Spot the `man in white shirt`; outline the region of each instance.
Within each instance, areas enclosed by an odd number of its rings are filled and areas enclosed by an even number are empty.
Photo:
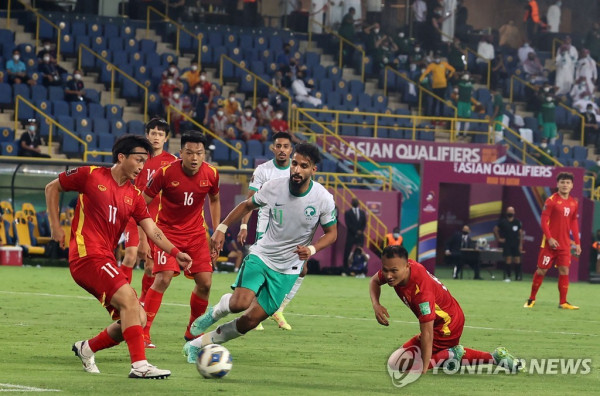
[[[527,60],[529,52],[530,53],[531,52],[535,53],[535,51],[530,45],[528,41],[525,41],[522,46],[518,50],[518,57],[521,65]]]
[[[548,31],[551,33],[558,33],[560,24],[561,14],[561,8],[562,2],[559,0],[549,7],[547,13],[547,17]]]
[[[575,79],[578,80],[582,77],[585,78],[587,86],[589,92],[594,93],[595,91],[595,86],[597,79],[597,69],[595,61],[591,58],[589,50],[583,49],[580,55],[580,59],[577,61],[575,73]]]
[[[304,78],[304,71],[298,71],[296,80],[292,84],[292,91],[296,101],[300,103],[307,102],[314,106],[320,106],[322,103],[321,99],[315,97],[310,95],[310,88],[307,88],[303,80]]]

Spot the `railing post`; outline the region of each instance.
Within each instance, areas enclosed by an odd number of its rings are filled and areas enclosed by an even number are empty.
[[[487,65],[488,65],[487,69],[488,73],[487,74],[487,86],[488,90],[490,88],[491,74],[491,61],[488,60]]]
[[[177,26],[176,35],[176,46],[175,50],[177,55],[179,56],[182,55],[179,51],[180,45],[180,28],[181,27]]]
[[[339,56],[338,65],[340,69],[341,73],[343,70],[343,40],[340,39],[339,52]]]
[[[11,9],[11,0],[8,0],[7,9],[7,23],[6,25],[7,29],[10,29],[10,25]]]
[[[36,35],[35,40],[36,46],[38,45],[39,41],[40,22],[40,18],[39,14],[36,14]],[[58,54],[57,55],[58,57]]]
[[[153,8],[149,6],[148,8],[147,6],[146,25],[146,39],[149,39],[150,21],[150,16],[151,8]]]
[[[377,138],[378,136],[378,122],[379,114],[376,113],[373,127],[374,129],[374,138]]]
[[[18,129],[18,115],[19,105],[20,95],[17,95],[15,103],[15,113],[14,126],[15,136]]]
[[[388,84],[388,70],[389,66],[386,66],[384,70],[384,86],[383,90],[384,92],[384,96],[387,96]]]
[[[514,76],[511,76],[510,85],[510,89],[509,100],[511,104],[513,101],[513,90],[514,80]]]
[[[81,44],[78,50],[78,69],[80,69],[81,71],[82,59],[82,47]]]
[[[114,67],[110,66],[111,68],[111,86],[110,90],[111,96],[111,104],[114,104],[114,86],[115,72]]]
[[[149,93],[148,95],[148,90],[146,87],[145,91],[145,95],[144,112],[144,119],[145,123],[148,122],[148,101]]]
[[[61,52],[60,51],[61,43],[62,29],[59,27],[57,34],[57,47],[56,49],[57,61],[60,61],[61,58],[60,57]]]
[[[420,86],[418,86],[419,90],[418,107],[418,114],[421,115],[422,115],[422,87]]]
[[[48,142],[48,146],[49,150],[51,150],[53,138],[53,132],[52,134],[53,125],[54,124],[50,123],[49,132]],[[45,121],[48,122],[46,117]]]
[[[361,70],[361,82],[365,83],[365,72],[366,56],[364,50],[362,52],[362,57],[361,61],[362,65]]]
[[[223,80],[224,82],[223,75],[223,68],[224,59],[223,54],[221,54],[220,61],[220,71],[219,75],[221,90],[223,89]]]
[[[202,50],[201,52],[202,47],[202,43],[203,37],[202,33],[199,33],[197,37],[198,43],[198,52],[197,59],[199,67],[202,68],[201,56]]]
[[[253,87],[253,109],[256,108],[257,90],[257,81],[256,77],[253,77],[254,82]]]

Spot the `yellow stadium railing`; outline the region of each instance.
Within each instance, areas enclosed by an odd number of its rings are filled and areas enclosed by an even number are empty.
[[[20,4],[28,11],[32,13],[36,16],[36,23],[35,44],[36,48],[41,45],[40,38],[40,21],[42,20],[50,25],[54,29],[57,31],[56,53],[57,57],[57,61],[60,61],[60,51],[61,43],[62,31],[61,27],[52,22],[51,20],[41,14],[34,8],[29,4],[21,0],[15,0]],[[6,27],[10,29],[11,0],[8,0],[7,7],[7,18]]]
[[[148,40],[150,31],[151,19],[152,12],[162,18],[166,22],[168,22],[176,27],[176,31],[175,50],[178,55],[181,55],[180,48],[180,42],[181,32],[186,33],[194,39],[198,41],[198,45],[197,60],[199,65],[202,65],[201,58],[203,34],[201,33],[196,33],[192,32],[179,23],[172,19],[167,15],[159,11],[155,8],[151,6],[147,7],[146,24],[146,37]],[[167,4],[168,7],[168,1]]]
[[[581,114],[575,109],[566,105],[561,101],[557,101],[557,105],[558,105],[564,108],[572,114],[580,118],[581,122],[580,131],[581,136],[580,141],[581,146],[584,146],[585,117]],[[525,80],[513,74],[510,81],[510,93],[509,97],[510,103],[513,103],[514,97],[514,86],[515,80],[522,84],[528,87],[534,91],[537,91],[538,87],[537,87]]]
[[[224,139],[217,135],[207,128],[205,127],[195,120],[188,114],[176,108],[171,105],[169,105],[167,109],[167,121],[170,125],[172,117],[172,112],[178,115],[186,121],[192,124],[200,131],[218,141],[222,143],[226,146],[231,150],[237,154],[238,160],[238,169],[240,169],[244,166],[248,166],[248,159],[243,157],[243,155],[240,149],[242,147],[237,147],[231,144],[228,140]]]
[[[590,198],[593,200],[599,200],[600,198],[600,187],[597,188],[595,184],[595,179],[596,179],[594,175],[584,175],[584,192],[589,190]],[[589,182],[589,188],[587,185],[588,180]]]
[[[51,115],[49,115],[26,99],[19,94],[15,99],[14,129],[13,130],[18,131],[19,115],[19,105],[21,102],[42,116],[50,126],[49,131],[48,145],[49,149],[49,154],[52,155],[51,151],[53,139],[53,127],[55,127],[79,142],[84,147],[83,160],[87,162],[88,150],[88,145],[86,141],[82,139],[74,133],[55,121]]]
[[[229,62],[238,68],[248,73],[249,77],[253,79],[253,84],[252,107],[256,109],[258,96],[258,84],[259,82],[266,86],[271,90],[286,98],[288,101],[288,112],[287,116],[289,121],[293,104],[293,100],[287,91],[281,90],[248,69],[245,65],[244,61],[239,62],[224,54],[222,54],[220,58],[220,66],[219,70],[220,82],[222,88],[224,85],[224,62]]]
[[[363,48],[350,41],[328,27],[318,22],[311,18],[309,18],[308,35],[308,48],[311,48],[313,30],[312,25],[315,24],[319,26],[326,32],[336,37],[339,41],[338,67],[343,71],[343,49],[345,45],[352,47],[357,51],[361,52],[361,81],[364,82],[365,80],[365,64],[369,61]]]
[[[106,59],[85,45],[81,44],[78,51],[78,69],[81,69],[82,61],[82,54],[84,50],[90,53],[95,57],[105,63],[107,70],[111,72],[110,93],[110,103],[113,104],[115,97],[115,71],[122,75],[124,77],[138,86],[144,91],[144,99],[143,106],[144,122],[148,122],[148,102],[149,92],[147,87]]]

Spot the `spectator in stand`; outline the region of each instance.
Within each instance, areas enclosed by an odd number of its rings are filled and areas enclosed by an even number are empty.
[[[569,95],[574,103],[586,98],[589,96],[592,96],[592,92],[590,92],[588,86],[587,81],[585,77],[579,77],[575,82],[570,90]]]
[[[551,93],[546,95],[545,101],[541,106],[540,111],[538,115],[538,123],[542,132],[542,136],[546,138],[550,144],[554,144],[558,136],[558,131],[556,123],[556,106],[554,103],[554,98]]]
[[[493,126],[495,133],[499,133],[503,131],[502,123],[505,110],[505,106],[502,94],[502,91],[501,87],[497,87],[491,90],[493,101],[493,113],[490,118],[490,122]]]
[[[456,7],[455,16],[455,30],[454,37],[456,37],[463,41],[468,40],[469,36],[469,25],[467,24],[468,18],[468,8],[464,4],[464,0],[458,0]]]
[[[407,37],[404,31],[400,30],[397,35],[394,39],[396,45],[398,49],[396,54],[398,61],[398,69],[403,70],[407,70],[408,66],[409,55],[413,52],[414,45],[414,41],[409,37]]]
[[[173,77],[175,81],[178,81],[180,77],[180,73],[176,63],[174,62],[170,62],[168,68],[162,72],[162,78],[163,80],[169,78],[169,75]]]
[[[190,116],[196,121],[205,126],[208,122],[208,113],[207,109],[208,105],[209,97],[204,91],[202,84],[198,83],[196,86],[191,89],[192,93],[189,98],[189,102]]]
[[[307,102],[314,106],[321,106],[322,102],[321,99],[315,97],[310,95],[310,92],[312,88],[307,86],[304,81],[304,71],[300,70],[302,71],[298,71],[296,80],[292,84],[292,91],[296,101],[300,103]]]
[[[448,63],[454,68],[458,71],[462,71],[466,70],[467,62],[467,52],[464,48],[459,38],[455,37],[452,43],[448,43]]]
[[[552,151],[548,145],[548,138],[542,138],[540,143],[538,146],[539,151],[534,149],[531,154],[534,157],[543,165],[551,166],[555,164],[554,161]]]
[[[427,38],[427,29],[428,31],[427,22],[427,3],[423,0],[416,0],[412,5],[412,11],[414,23],[414,31],[416,39],[420,42],[424,42]]]
[[[283,71],[281,70],[277,70],[274,74],[271,81],[271,85],[272,85],[279,90],[284,89],[283,82]]]
[[[268,126],[273,118],[275,114],[273,108],[269,103],[269,99],[267,97],[263,97],[260,104],[256,107],[255,112],[258,120],[259,126]]]
[[[67,70],[58,65],[56,52],[53,48],[52,43],[49,39],[44,39],[43,42],[42,48],[37,54],[38,63],[41,64],[43,61],[43,59],[46,54],[50,55],[50,62],[55,65],[60,75],[67,73]]]
[[[237,121],[236,125],[240,133],[240,138],[244,141],[253,140],[257,140],[264,141],[265,139],[262,135],[258,133],[258,121],[253,115],[251,106],[246,106],[244,109],[244,113]]]
[[[443,12],[443,8],[438,1],[438,6],[435,7],[433,13],[427,17],[429,20],[427,25],[426,32],[427,37],[423,44],[426,50],[432,52],[438,51],[441,47],[442,42],[441,39],[441,30],[442,24],[445,19]]]
[[[203,91],[211,100],[213,96],[218,96],[218,91],[217,87],[213,85],[209,80],[208,82],[207,73],[204,69],[200,71],[199,80],[201,81],[199,81],[202,86]],[[217,95],[214,94],[216,93]]]
[[[238,100],[236,99],[235,95],[236,95],[235,91],[230,91],[228,99],[225,103],[224,108],[225,114],[228,120],[228,123],[232,124],[236,123],[238,118],[242,115],[242,107]]]
[[[446,62],[441,60],[441,56],[439,52],[435,56],[433,62],[429,64],[418,80],[421,82],[431,73],[432,82],[431,83],[433,93],[437,95],[440,98],[445,99],[448,82],[448,78],[453,76],[456,70]],[[434,99],[432,108],[431,115],[439,116],[443,114],[443,109],[444,103],[438,99]],[[438,107],[440,111],[437,111]]]
[[[535,52],[529,52],[527,60],[523,64],[523,69],[527,80],[534,84],[541,83],[547,81],[547,80],[544,74],[544,69],[539,60]]]
[[[8,74],[8,82],[11,84],[18,84],[23,83],[28,84],[32,86],[36,84],[35,80],[31,79],[27,74],[26,66],[24,62],[20,59],[20,51],[16,49],[12,53],[12,58],[6,62],[6,70]]]
[[[65,101],[70,102],[85,101],[89,101],[86,95],[84,84],[82,80],[82,74],[81,70],[77,69],[73,71],[73,78],[67,81],[64,91],[65,97]]]
[[[355,26],[357,23],[361,23],[361,19],[355,19],[356,11],[355,7],[349,7],[347,14],[344,15],[338,32],[340,36],[353,43],[355,43],[357,38],[356,35]],[[345,66],[351,64],[352,59],[354,52],[354,48],[346,44],[343,48],[343,62]]]
[[[51,61],[51,57],[49,53],[45,53],[42,58],[42,62],[38,64],[38,70],[42,77],[42,82],[44,86],[61,86],[63,83],[62,78],[58,69],[56,65]]]
[[[597,67],[595,61],[591,58],[589,50],[583,49],[580,55],[580,59],[577,61],[575,73],[575,79],[577,80],[582,77],[584,77],[587,85],[588,90],[593,94],[595,91],[595,87],[597,79]]]
[[[33,157],[50,158],[50,156],[42,153],[39,147],[42,143],[38,131],[37,120],[34,118],[27,120],[26,130],[21,136],[19,143],[18,152],[18,156]]]
[[[521,36],[518,28],[515,24],[513,20],[509,20],[506,24],[502,25],[499,30],[499,46],[502,50],[502,48],[518,49],[521,42]]]
[[[556,73],[555,84],[558,88],[557,95],[565,95],[570,92],[574,82],[575,67],[578,57],[578,53],[574,46],[571,45],[571,39],[569,35],[565,39],[565,43],[560,47],[555,61],[556,63]]]
[[[585,118],[584,141],[584,145],[592,144],[595,146],[595,150],[596,154],[600,154],[600,132],[598,122],[598,118],[596,113],[592,104],[588,104],[587,108],[585,113],[583,114]]]
[[[461,78],[457,88],[458,92],[457,111],[458,118],[471,119],[471,104],[472,98],[473,84],[471,83],[469,74],[465,73]],[[461,126],[462,124],[459,120],[456,125],[457,136],[466,136],[466,131],[468,131],[470,123],[466,122],[463,132],[461,134]]]
[[[271,131],[272,129],[273,134],[280,132],[284,132],[289,133],[289,127],[287,121],[283,119],[283,115],[284,115],[282,110],[277,110],[275,113],[275,117],[271,120],[270,125]]]
[[[169,100],[175,88],[180,88],[176,84],[176,80],[174,74],[169,74],[166,79],[163,79],[159,86],[159,95],[162,101],[164,109],[169,105]]]
[[[527,39],[531,42],[535,42],[536,36],[539,29],[544,25],[540,18],[539,12],[539,8],[538,4],[536,0],[529,0],[527,6],[525,7],[526,11],[524,17],[524,22],[526,23],[527,35]]]
[[[416,42],[413,52],[410,54],[409,59],[409,69],[412,73],[413,72],[417,70],[417,68],[426,67],[425,58],[425,57],[420,44]]]
[[[594,22],[592,29],[587,33],[584,43],[584,47],[588,49],[592,58],[595,59],[600,59],[600,23]]]
[[[186,81],[190,90],[194,88],[200,81],[200,73],[197,60],[192,60],[190,69],[183,73],[180,79]]]
[[[165,106],[164,112],[167,114],[170,112],[170,118],[172,126],[171,130],[172,130],[175,136],[180,136],[180,128],[182,121],[184,121],[183,113],[188,113],[190,110],[190,102],[188,97],[183,95],[179,88],[175,87],[172,92],[172,93],[168,99],[168,106]],[[176,110],[169,110],[169,106],[170,106]]]
[[[503,83],[508,80],[509,74],[504,62],[504,57],[502,53],[498,52],[495,59],[492,61],[491,70],[491,75],[490,84],[493,89],[499,86]]]
[[[212,132],[223,139],[236,140],[235,130],[229,127],[230,124],[227,117],[224,112],[223,106],[219,106],[216,111],[214,115],[210,118],[209,127]]]
[[[478,74],[482,75],[485,78],[487,78],[488,68],[488,64],[494,60],[495,56],[495,50],[492,42],[493,38],[492,36],[482,36],[478,44],[477,52],[479,56],[477,57],[476,61]]]
[[[388,36],[381,32],[379,23],[376,23],[366,28],[365,27],[364,32],[367,36],[366,49],[366,55],[372,57],[373,61],[374,73],[377,74],[383,65],[384,51],[383,47],[387,44]]]
[[[561,14],[561,9],[562,1],[558,0],[548,8],[546,17],[548,25],[548,32],[553,33],[558,33],[560,24]]]
[[[288,43],[284,43],[283,46],[283,52],[278,55],[276,59],[277,69],[280,69],[285,66],[290,64],[290,60],[292,59],[291,50],[291,45]]]
[[[519,63],[522,65],[528,58],[529,53],[533,52],[535,55],[535,50],[531,47],[529,41],[525,40],[522,46],[518,49],[518,53]]]

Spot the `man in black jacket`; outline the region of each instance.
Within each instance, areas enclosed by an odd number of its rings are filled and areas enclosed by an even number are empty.
[[[470,233],[470,228],[468,225],[464,225],[461,231],[455,233],[447,243],[445,253],[450,263],[453,267],[453,278],[458,279],[460,273],[462,279],[462,266],[464,262],[466,262],[474,269],[474,279],[481,279],[479,272],[479,263],[475,260],[465,261],[463,253],[462,253],[461,249],[473,249],[476,245],[469,235]]]
[[[366,227],[366,213],[359,208],[359,202],[357,198],[354,198],[351,203],[352,207],[345,212],[345,222],[347,230],[346,240],[344,254],[343,266],[347,268],[350,252],[357,246],[362,247],[364,243],[364,231]]]

